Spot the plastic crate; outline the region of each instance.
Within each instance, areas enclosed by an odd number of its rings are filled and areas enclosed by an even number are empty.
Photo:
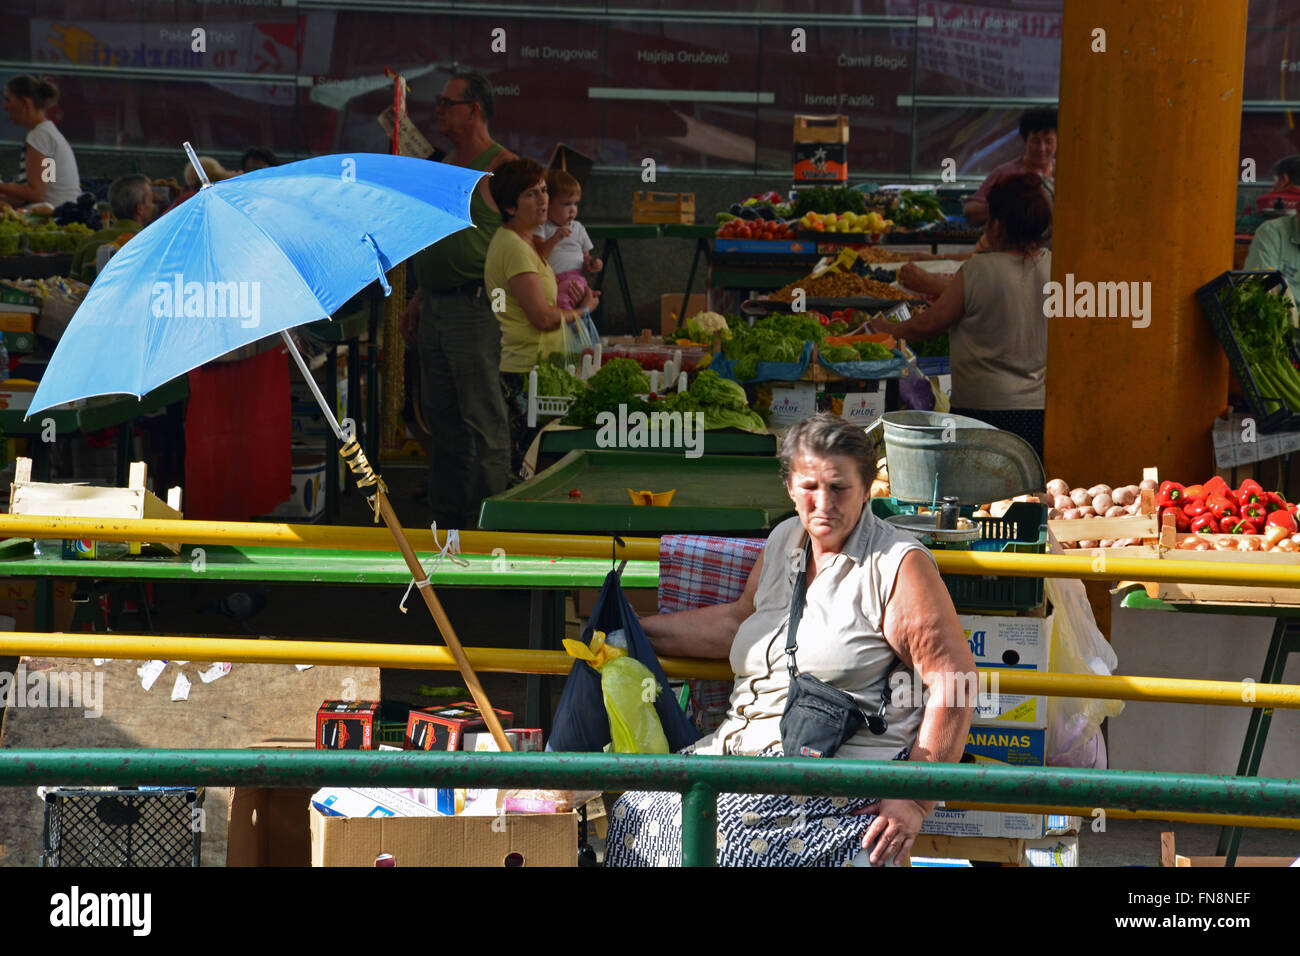
[[[1300,409],[1293,409],[1278,397],[1264,394],[1254,375],[1228,318],[1221,297],[1227,291],[1253,280],[1259,280],[1266,290],[1283,295],[1286,291],[1286,283],[1281,273],[1274,271],[1251,272],[1247,271],[1228,271],[1196,290],[1196,296],[1227,356],[1231,369],[1239,381],[1249,412],[1256,420],[1257,430],[1262,433],[1300,430]],[[1300,365],[1300,353],[1293,333],[1290,342],[1291,361]],[[1279,402],[1281,407],[1270,414],[1265,412],[1265,399]]]
[[[171,788],[100,790],[58,788],[45,791],[42,867],[199,867],[202,827],[195,824],[204,798],[204,788]]]
[[[967,550],[1003,553],[1042,554],[1046,552],[1046,506],[1029,502],[1014,502],[1002,518],[973,517],[974,507],[964,506],[960,509],[962,515],[971,519],[980,529],[982,538],[968,543],[942,544],[936,543],[929,546],[931,550]],[[942,578],[958,611],[1030,610],[1043,605],[1045,584],[1041,578],[944,574]],[[871,498],[872,513],[882,519],[901,514],[915,514],[915,506],[904,504],[891,497]]]

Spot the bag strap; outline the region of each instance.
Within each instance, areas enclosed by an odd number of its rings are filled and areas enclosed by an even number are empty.
[[[792,595],[790,615],[787,627],[787,640],[785,650],[787,657],[787,668],[792,681],[798,674],[796,659],[797,641],[797,630],[806,604],[807,576],[807,566],[811,559],[811,540],[809,539],[803,552],[803,558],[794,581],[794,590]]]

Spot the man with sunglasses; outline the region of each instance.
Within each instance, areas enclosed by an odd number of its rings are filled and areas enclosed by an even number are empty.
[[[482,279],[488,244],[503,220],[483,178],[471,199],[472,227],[456,232],[415,256],[411,262],[418,287],[402,317],[402,332],[407,341],[419,344],[421,409],[432,437],[428,495],[434,520],[443,528],[476,528],[480,501],[505,489],[509,479],[511,446],[507,410],[500,382],[501,332]],[[490,82],[479,73],[453,73],[435,103],[438,129],[454,146],[445,163],[488,172],[517,156],[492,139],[488,126],[493,114],[493,92]]]

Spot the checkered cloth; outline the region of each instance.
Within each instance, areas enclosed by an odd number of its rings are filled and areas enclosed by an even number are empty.
[[[660,538],[660,566],[658,600],[660,613],[669,613],[734,601],[742,594],[751,569],[762,552],[765,540],[689,535],[668,535]],[[691,680],[690,685],[690,707],[688,713],[698,729],[707,735],[724,721],[732,686],[728,681]]]

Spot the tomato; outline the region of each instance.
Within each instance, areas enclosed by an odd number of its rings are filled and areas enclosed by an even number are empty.
[[[818,314],[818,320],[822,326],[828,326],[831,322],[830,318],[823,314]]]

